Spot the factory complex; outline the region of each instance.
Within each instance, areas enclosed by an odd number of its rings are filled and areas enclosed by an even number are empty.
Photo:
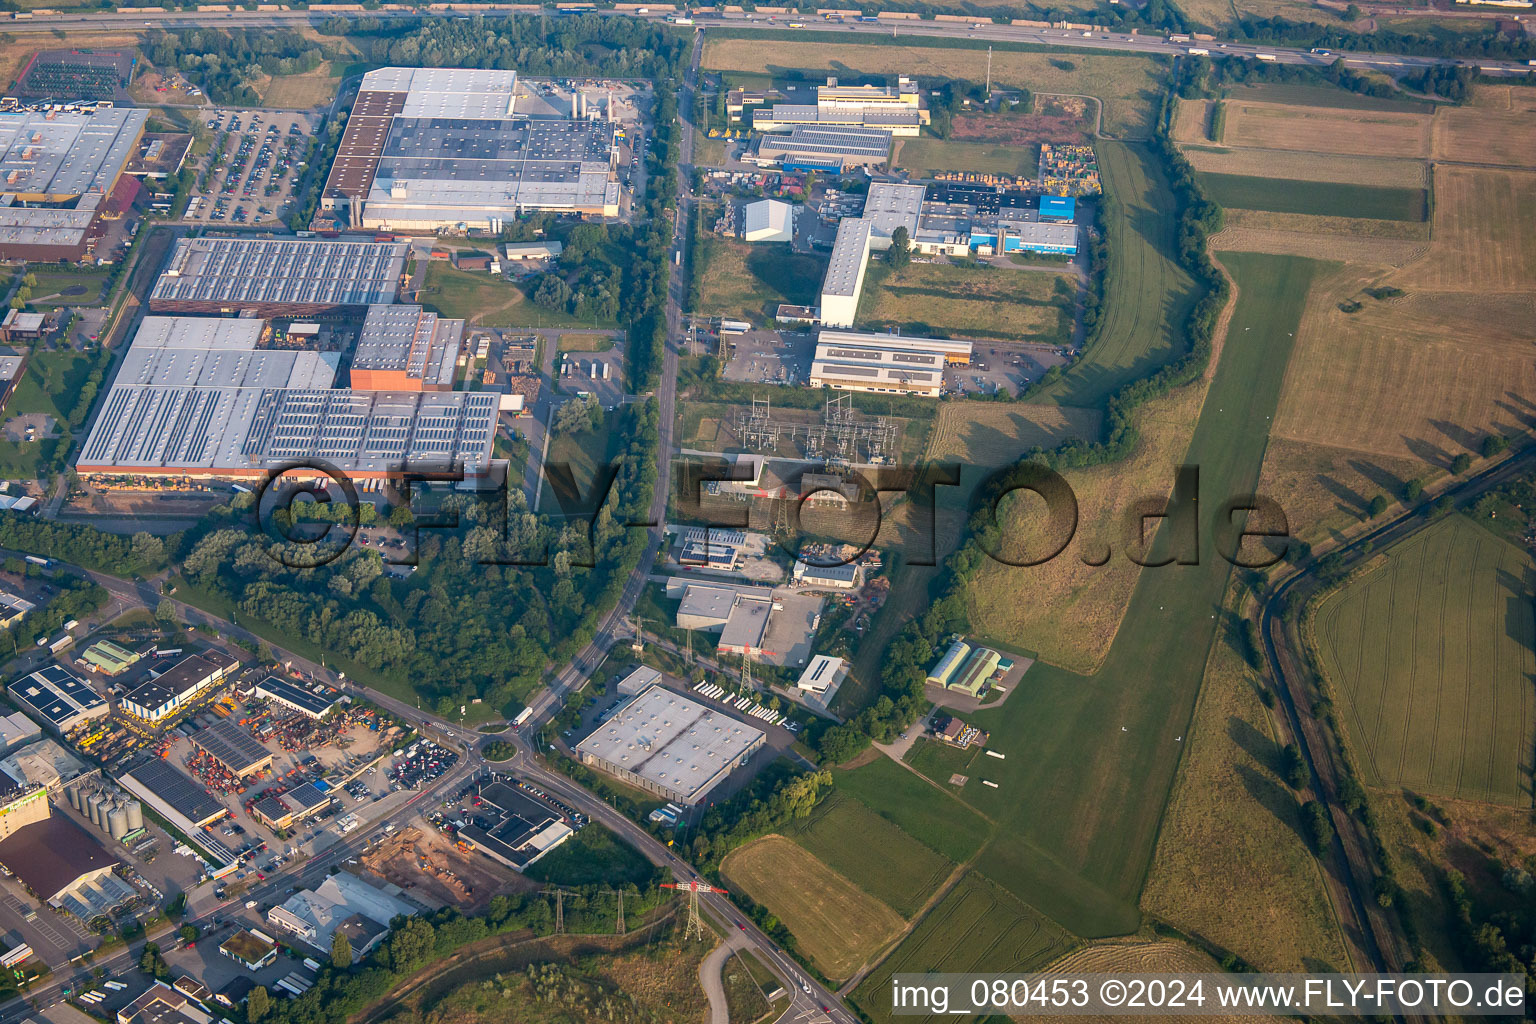
[[[137,152],[148,118],[148,110],[89,103],[18,108],[9,99],[10,109],[0,109],[0,259],[44,262],[75,261],[86,255],[106,230],[102,221],[120,216],[138,193],[138,182],[124,171]]]
[[[821,171],[837,174],[856,168],[874,168],[889,162],[893,137],[914,137],[929,120],[929,111],[923,106],[917,84],[903,75],[894,86],[874,85],[841,86],[834,77],[818,88],[815,104],[781,103],[753,111],[751,128],[761,133],[754,156],[757,166],[778,166],[787,171]]]
[[[1079,248],[1074,199],[1006,192],[991,186],[875,182],[870,185],[861,216],[840,219],[820,294],[819,322],[828,327],[853,327],[871,254],[888,249],[898,227],[905,230],[912,250],[929,255],[1005,255],[1023,252],[1074,256]]]
[[[471,478],[488,472],[498,407],[497,394],[424,390],[441,386],[442,364],[456,365],[463,335],[463,321],[444,321],[413,306],[390,307],[373,321],[382,326],[364,353],[365,365],[351,388],[338,386],[339,353],[293,348],[262,348],[271,326],[261,319],[148,316],[141,323],[81,451],[76,468],[83,476],[128,474],[259,478],[274,468],[300,460],[322,460],[360,479],[379,478],[413,466],[461,466]],[[372,390],[379,385],[398,385],[398,389]]]
[[[619,213],[620,187],[615,175],[618,129],[609,110],[603,119],[581,117],[584,97],[573,98],[573,118],[533,117],[516,112],[518,77],[516,71],[385,67],[366,73],[322,194],[321,209],[347,212],[352,227],[401,230],[477,229],[495,233],[522,212],[546,211],[612,218]]]
[[[936,398],[942,393],[946,366],[968,366],[972,352],[972,342],[897,335],[831,330],[823,330],[818,334],[809,382],[812,387],[882,393],[896,393]]]

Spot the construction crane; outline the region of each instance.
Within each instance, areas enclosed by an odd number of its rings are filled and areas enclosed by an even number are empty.
[[[680,892],[686,892],[689,898],[688,915],[684,936],[685,940],[695,938],[704,939],[704,930],[698,909],[699,892],[710,892],[725,895],[728,891],[699,881],[692,881],[685,883],[662,883],[660,887],[674,889]]]

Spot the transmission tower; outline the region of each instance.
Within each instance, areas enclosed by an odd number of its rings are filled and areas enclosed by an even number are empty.
[[[691,881],[684,883],[662,883],[661,887],[674,889],[680,892],[686,892],[689,898],[688,913],[684,937],[685,941],[696,938],[701,940],[706,936],[698,908],[699,892],[710,892],[724,894],[728,891],[697,881]]]
[[[620,889],[609,889],[600,890],[604,894],[609,894],[616,895],[617,899],[617,913],[615,933],[621,935],[626,933],[623,904],[624,891]]]
[[[555,898],[555,935],[565,934],[563,915],[563,898],[567,895],[575,895],[575,893],[556,887],[550,887],[541,891],[544,895],[554,894]]]
[[[631,651],[637,655],[643,653],[643,618],[638,616],[634,616],[631,623],[634,634],[631,644]]]

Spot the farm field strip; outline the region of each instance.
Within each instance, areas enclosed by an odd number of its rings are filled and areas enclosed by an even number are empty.
[[[1185,147],[1185,155],[1195,169],[1202,172],[1326,183],[1356,184],[1392,188],[1422,188],[1428,185],[1428,164],[1422,159],[1371,157],[1301,152],[1267,148],[1233,148],[1219,149],[1196,143]]]
[[[1426,157],[1430,154],[1430,114],[1351,110],[1236,100],[1225,101],[1225,127],[1222,141],[1226,145],[1371,156]]]
[[[1075,942],[1067,932],[1016,900],[985,876],[971,871],[924,918],[910,935],[858,985],[851,1000],[875,1021],[936,1021],[945,1017],[893,1017],[890,1013],[890,977],[896,973],[937,971],[952,972],[1019,972],[1039,969],[1071,948]]]
[[[1536,702],[1528,682],[1536,672],[1536,622],[1530,597],[1536,566],[1528,555],[1459,515],[1381,553],[1383,564],[1329,596],[1317,611],[1316,632],[1326,671],[1346,703],[1349,728],[1372,783],[1452,797],[1526,807],[1531,805],[1531,757],[1536,735]]]
[[[790,830],[789,837],[828,866],[906,918],[912,918],[955,867],[952,862],[916,840],[854,798],[835,790],[807,819]]]
[[[874,899],[798,845],[783,836],[767,836],[732,852],[720,866],[726,880],[782,920],[808,955],[829,978],[845,979],[901,931],[905,923],[895,911]]]
[[[1400,188],[1335,183],[1322,187],[1310,181],[1199,172],[1201,183],[1211,199],[1222,206],[1281,213],[1413,222],[1426,221],[1428,214],[1428,192],[1424,189]]]

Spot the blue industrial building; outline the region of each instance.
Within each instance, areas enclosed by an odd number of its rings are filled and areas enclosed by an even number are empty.
[[[1042,220],[1065,221],[1071,221],[1075,219],[1075,209],[1076,201],[1074,197],[1047,196],[1040,197],[1039,215]]]

